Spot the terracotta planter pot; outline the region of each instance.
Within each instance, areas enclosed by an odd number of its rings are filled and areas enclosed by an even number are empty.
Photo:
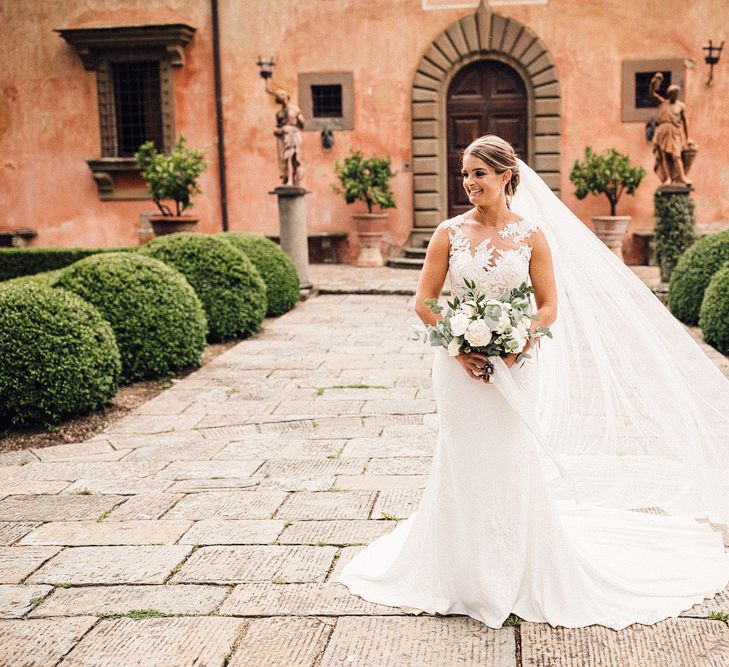
[[[595,234],[603,241],[608,248],[623,261],[622,248],[622,244],[631,216],[593,216],[592,221]]]
[[[154,215],[149,217],[149,221],[156,236],[180,232],[184,232],[195,231],[199,218],[187,215],[175,216]]]
[[[355,221],[360,248],[356,263],[357,266],[370,267],[385,266],[385,260],[382,252],[382,248],[387,222],[387,213],[368,213],[366,214],[354,214],[353,217]]]

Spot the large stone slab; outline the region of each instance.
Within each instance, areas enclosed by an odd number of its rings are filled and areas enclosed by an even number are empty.
[[[273,542],[283,529],[285,524],[284,520],[237,520],[209,519],[195,522],[192,526],[178,541],[182,544],[215,545],[266,544]]]
[[[516,659],[515,634],[513,627],[495,630],[476,620],[466,617],[424,617],[362,616],[339,618],[320,665],[326,667],[354,664],[376,667],[435,665],[462,666],[487,665],[491,667],[513,667]]]
[[[35,586],[23,585],[0,585],[0,618],[21,618],[32,608],[36,601],[45,596],[48,592],[52,590],[52,586],[42,585]]]
[[[39,460],[30,450],[15,450],[6,452],[0,453],[0,466],[20,465],[24,465],[31,462],[35,462]]]
[[[127,499],[123,496],[103,495],[62,495],[58,496],[40,495],[10,496],[0,501],[0,521],[71,521],[95,519]]]
[[[141,415],[132,413],[114,422],[105,431],[105,435],[124,434],[157,434],[194,428],[201,418],[196,415]]]
[[[148,520],[160,518],[184,496],[178,494],[166,493],[161,493],[157,494],[143,494],[137,495],[129,499],[122,505],[113,510],[109,516],[109,520],[118,521]]]
[[[351,594],[343,584],[331,582],[323,583],[290,583],[286,584],[256,583],[238,585],[220,608],[220,613],[238,616],[295,615],[325,615],[330,616],[372,614],[382,615],[391,614],[402,614],[401,608],[371,603],[356,595]]]
[[[276,513],[276,518],[293,519],[364,519],[368,517],[376,496],[376,492],[370,491],[337,491],[311,492],[304,491],[293,493],[289,496]]]
[[[57,547],[14,546],[12,547],[0,547],[0,583],[11,584],[18,584],[61,550]]]
[[[597,625],[580,628],[553,627],[545,623],[521,622],[522,667],[612,667],[626,665],[633,667],[692,667],[729,664],[729,628],[726,623],[708,620],[674,619],[665,620],[650,626],[635,624],[619,631]]]
[[[334,484],[336,488],[353,490],[354,489],[371,489],[375,490],[396,489],[421,489],[425,487],[428,475],[367,475],[338,475]]]
[[[11,474],[8,478],[18,480],[62,480],[75,481],[83,478],[88,479],[114,479],[137,478],[145,477],[155,473],[165,466],[166,462],[144,461],[115,461],[113,462],[47,462],[29,463]]]
[[[98,441],[86,442],[51,446],[32,450],[36,457],[42,461],[46,462],[61,461],[76,461],[80,460],[95,461],[116,461],[129,453],[127,452],[114,449],[108,442]]]
[[[29,578],[28,583],[70,584],[74,585],[93,584],[163,584],[174,569],[192,551],[192,547],[183,544],[173,546],[134,546],[73,547],[65,549]],[[37,549],[42,547],[24,547]]]
[[[209,667],[223,667],[237,640],[244,632],[247,622],[231,618],[179,617],[175,618],[154,618],[139,620],[126,618],[110,621],[101,621],[71,652],[63,662],[64,667],[107,667],[111,665],[143,667],[179,667],[183,665],[197,665]]]
[[[397,457],[431,457],[434,452],[434,440],[426,437],[383,437],[369,438],[363,437],[350,439],[347,444],[342,455],[343,458]]]
[[[225,445],[224,441],[212,442],[207,441],[189,445],[172,442],[166,442],[145,447],[140,447],[130,452],[125,456],[124,461],[196,461],[209,460]]]
[[[30,613],[30,617],[44,617],[90,615],[124,614],[137,610],[152,610],[165,614],[194,614],[198,615],[211,614],[217,609],[228,594],[229,588],[222,586],[200,586],[196,585],[176,586],[170,585],[148,586],[102,586],[59,588]]]
[[[301,474],[295,475],[262,477],[256,478],[259,480],[258,489],[279,489],[285,491],[325,491],[334,488],[335,475],[314,475]]]
[[[25,535],[33,530],[38,524],[33,522],[0,522],[0,546],[13,544]]]
[[[220,478],[241,477],[246,478],[258,470],[263,462],[262,460],[245,459],[237,461],[175,461],[171,463],[163,470],[156,475],[157,479],[170,479],[179,480],[205,478]]]
[[[314,618],[278,617],[280,618],[264,618],[251,621],[245,636],[229,662],[229,667],[251,667],[255,665],[266,665],[266,667],[316,667],[331,633],[334,623],[332,619]]]
[[[56,494],[70,487],[69,481],[18,480],[5,480],[0,482],[0,497],[12,495]]]
[[[334,567],[329,574],[326,581],[332,582],[336,582],[338,579],[342,569],[354,556],[366,548],[365,544],[364,545],[348,546],[341,548]]]
[[[286,492],[275,490],[258,491],[254,490],[243,490],[239,491],[199,493],[187,495],[181,500],[164,516],[168,519],[183,519],[198,520],[215,518],[220,519],[265,519],[272,518],[277,509],[287,496]]]
[[[262,478],[244,477],[246,478],[204,478],[185,480],[179,480],[172,483],[168,490],[171,493],[195,493],[207,491],[218,491],[240,489],[249,489],[260,486]]]
[[[22,539],[18,544],[25,545],[50,545],[85,546],[173,544],[190,528],[192,522],[183,520],[135,521],[126,521],[122,522],[109,520],[101,522],[94,521],[62,522],[51,522],[42,525]]]
[[[429,473],[432,463],[432,457],[426,456],[409,456],[401,457],[374,458],[370,460],[366,471],[368,475],[424,475]]]
[[[371,519],[380,519],[384,516],[393,517],[400,519],[409,517],[417,508],[422,497],[423,489],[399,489],[397,490],[385,490],[380,492],[373,508],[371,515]]]
[[[2,665],[9,667],[48,667],[57,663],[98,620],[94,617],[78,617],[65,619],[5,620],[0,622],[0,647],[2,647]]]
[[[338,545],[361,544],[368,544],[378,537],[391,531],[397,523],[392,521],[352,520],[312,520],[308,521],[298,521],[285,528],[276,541],[281,544],[315,544],[320,543]]]
[[[146,478],[144,479],[80,479],[69,485],[63,490],[62,494],[87,494],[134,495],[150,495],[164,492],[171,484],[171,480],[157,480]]]
[[[311,475],[329,475],[333,474],[344,475],[358,475],[363,472],[367,464],[367,459],[327,459],[323,457],[319,459],[308,458],[304,459],[280,459],[268,460],[256,471],[255,475],[283,476],[304,474]]]
[[[702,602],[696,604],[690,609],[681,613],[680,617],[704,618],[708,618],[709,614],[716,611],[722,611],[729,612],[729,585],[725,590],[710,599],[706,599]]]
[[[297,582],[307,582],[324,581],[336,552],[335,547],[297,546],[218,546],[202,547],[193,553],[172,580],[176,583],[207,583],[230,584],[264,581]]]

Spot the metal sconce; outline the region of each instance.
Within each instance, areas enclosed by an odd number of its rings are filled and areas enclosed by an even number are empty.
[[[709,78],[705,85],[713,85],[713,66],[719,62],[720,55],[724,45],[724,41],[723,39],[721,45],[717,47],[712,44],[712,40],[709,40],[709,45],[701,48],[706,52],[705,61],[710,67],[710,71]]]
[[[321,140],[323,148],[328,149],[332,147],[334,143],[334,139],[333,135],[332,130],[325,125],[321,132]]]
[[[265,60],[260,56],[258,56],[257,65],[260,71],[260,76],[264,79],[268,79],[272,76],[272,72],[275,65],[275,57],[271,56],[269,60]]]

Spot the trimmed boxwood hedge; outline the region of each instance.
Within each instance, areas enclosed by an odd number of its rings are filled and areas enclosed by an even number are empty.
[[[705,291],[700,311],[699,322],[705,341],[713,346],[723,354],[729,354],[729,262],[720,269],[714,273]]]
[[[299,298],[300,283],[296,269],[292,261],[279,245],[264,236],[256,234],[243,232],[222,232],[217,235],[229,242],[246,254],[259,272],[265,283],[268,303],[267,316],[277,316],[283,314],[295,306]]]
[[[21,276],[45,272],[65,267],[85,257],[95,254],[131,250],[131,248],[0,248],[0,281],[4,281]]]
[[[682,254],[671,275],[668,293],[668,300],[669,308],[676,317],[688,325],[694,325],[698,322],[700,310],[705,290],[714,273],[729,259],[729,230],[714,234],[706,235],[698,240]]]
[[[73,292],[96,307],[112,327],[120,351],[122,363],[122,381],[127,384],[145,378],[166,376],[191,365],[199,365],[206,338],[207,326],[202,304],[184,276],[159,260],[135,253],[120,252],[111,254],[100,254],[83,259],[64,269],[56,285]]]
[[[159,259],[183,274],[191,285],[202,302],[208,322],[208,341],[220,341],[237,337],[247,337],[259,331],[267,309],[265,284],[252,262],[242,253],[226,242],[213,236],[191,232],[182,232],[158,237],[138,249],[140,253]]]
[[[64,290],[27,284],[0,286],[0,423],[5,428],[13,425],[55,423],[65,416],[87,412],[104,406],[117,391],[121,368],[119,351],[111,328],[96,309],[79,297]]]

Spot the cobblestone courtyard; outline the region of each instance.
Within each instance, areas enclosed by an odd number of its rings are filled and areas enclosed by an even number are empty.
[[[569,630],[528,622],[495,630],[465,616],[441,617],[367,603],[334,581],[340,568],[367,543],[387,531],[416,507],[431,463],[437,425],[430,385],[430,348],[406,339],[408,321],[414,321],[410,295],[324,294],[307,300],[280,318],[267,320],[262,334],[242,342],[87,442],[1,455],[0,470],[0,665],[14,667],[23,665],[102,666],[335,666],[466,665],[607,667],[729,665],[729,625],[707,617],[711,611],[729,610],[729,591],[655,626],[635,625],[619,633],[599,626]]]

